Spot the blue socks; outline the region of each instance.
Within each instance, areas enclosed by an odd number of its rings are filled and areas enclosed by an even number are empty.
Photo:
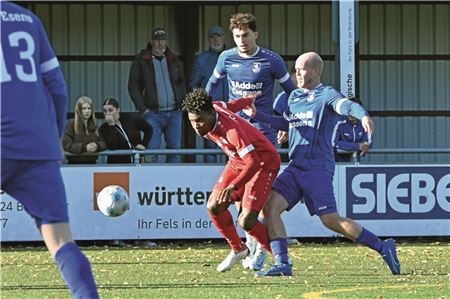
[[[272,252],[273,256],[274,256],[276,261],[279,261],[283,263],[288,264],[288,248],[287,239],[285,238],[278,238],[270,240],[270,245]]]
[[[382,240],[379,238],[374,234],[363,227],[362,231],[358,237],[355,241],[364,245],[378,252],[380,252],[382,247]]]
[[[55,256],[56,263],[58,264],[61,274],[66,282],[74,298],[98,299],[99,297],[90,264],[88,260],[75,243],[69,242],[62,246],[57,252]]]

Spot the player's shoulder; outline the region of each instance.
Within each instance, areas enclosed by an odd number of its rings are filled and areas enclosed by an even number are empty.
[[[305,93],[305,90],[302,88],[299,88],[295,89],[291,92],[290,97],[298,97]]]
[[[272,50],[265,48],[261,47],[260,46],[258,55],[265,57],[269,60],[276,61],[283,61],[282,57],[276,52]]]
[[[232,57],[236,55],[238,55],[238,48],[236,47],[229,49],[223,51],[220,55],[221,58],[225,58]]]
[[[322,84],[322,85],[318,87],[318,88],[320,92],[328,97],[335,98],[345,98],[345,97],[341,92],[334,88],[334,87]]]
[[[338,91],[333,87],[328,85],[322,84],[318,87],[318,89],[322,89],[322,91]]]
[[[11,22],[26,22],[33,23],[35,19],[39,19],[38,18],[32,11],[17,4],[5,1],[1,1],[2,19],[2,23]]]

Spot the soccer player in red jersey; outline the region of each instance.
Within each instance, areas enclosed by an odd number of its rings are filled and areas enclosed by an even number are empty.
[[[227,210],[229,206],[234,201],[241,201],[242,205],[238,220],[241,227],[263,245],[267,251],[271,252],[267,230],[265,226],[258,221],[258,215],[266,203],[267,198],[280,167],[280,158],[273,144],[257,129],[245,120],[234,113],[252,104],[253,100],[258,94],[249,95],[246,100],[226,102],[214,102],[204,89],[197,89],[188,94],[182,105],[183,111],[187,111],[190,122],[196,133],[216,143],[228,155],[229,159],[224,170],[215,184],[207,205],[209,215],[220,233],[224,236],[232,249],[230,253],[218,267],[217,271],[222,272],[226,271],[249,254],[249,249],[241,240],[234,225],[231,213]]]

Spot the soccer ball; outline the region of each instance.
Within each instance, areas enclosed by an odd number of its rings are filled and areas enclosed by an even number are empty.
[[[106,187],[101,190],[97,197],[97,203],[100,211],[105,215],[109,217],[116,217],[120,216],[125,213],[125,211],[129,209],[129,197],[126,191],[122,187],[115,185],[111,185]]]

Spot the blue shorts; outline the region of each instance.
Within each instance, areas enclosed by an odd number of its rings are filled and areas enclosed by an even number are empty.
[[[64,185],[60,171],[60,163],[57,161],[30,161],[1,159],[2,166],[1,171],[1,189],[21,203],[25,209],[35,220],[37,225],[53,223],[69,223],[66,195]]]
[[[325,170],[303,170],[291,164],[290,163],[277,178],[274,183],[272,188],[286,199],[289,205],[287,209],[289,211],[291,209],[303,198],[310,214],[313,215],[317,214],[319,216],[333,213],[337,211],[333,188],[333,173]]]

